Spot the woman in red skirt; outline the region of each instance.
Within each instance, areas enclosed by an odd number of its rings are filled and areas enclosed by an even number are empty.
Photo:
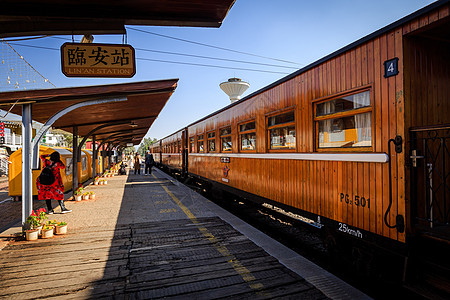
[[[47,206],[48,214],[53,214],[54,212],[52,206],[51,200],[57,200],[61,208],[61,213],[67,213],[72,211],[67,209],[64,204],[64,187],[60,173],[60,169],[65,169],[65,165],[63,163],[60,159],[60,154],[56,151],[49,155],[41,155],[41,159],[43,167],[50,166],[53,174],[56,180],[50,185],[44,185],[39,182],[39,177],[37,178],[36,183],[38,191],[38,200],[45,200]],[[49,157],[49,160],[46,158]]]

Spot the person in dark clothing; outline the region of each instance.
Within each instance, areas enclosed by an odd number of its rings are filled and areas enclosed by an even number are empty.
[[[149,150],[148,150],[146,155],[145,158],[145,170],[144,175],[150,175],[152,171],[152,167],[154,163],[154,159],[152,154],[151,154]]]
[[[126,175],[126,168],[125,170],[126,164],[125,166],[124,162],[122,162],[118,171],[118,174],[121,175]]]

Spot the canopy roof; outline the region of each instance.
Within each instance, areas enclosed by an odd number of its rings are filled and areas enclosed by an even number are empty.
[[[32,119],[39,122],[44,123],[51,117],[66,107],[89,100],[98,100],[113,99],[122,101],[91,105],[78,108],[62,116],[52,126],[72,133],[75,125],[78,129],[78,135],[83,137],[99,126],[104,127],[95,132],[97,142],[107,140],[124,146],[128,143],[139,144],[158,115],[176,88],[178,79],[164,80],[105,85],[21,91],[6,92],[0,93],[0,108],[21,115],[23,111],[20,104],[32,103]]]
[[[130,0],[122,1],[100,0],[82,0],[72,1],[50,0],[2,0],[0,15],[0,37],[49,34],[125,34],[125,25],[183,26],[219,27],[236,0]]]

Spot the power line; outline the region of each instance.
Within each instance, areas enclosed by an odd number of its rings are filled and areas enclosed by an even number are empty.
[[[172,52],[163,51],[150,49],[136,48],[135,49],[137,50],[150,52],[166,54],[183,56],[199,58],[206,59],[216,60],[233,62],[250,64],[266,66],[284,68],[293,69],[297,70],[299,68],[280,65],[253,62],[238,60],[229,59],[221,58],[206,56],[195,55],[182,53]]]
[[[215,57],[205,56],[195,55],[183,53],[172,52],[156,50],[153,49],[135,48],[136,50],[150,52],[174,55],[192,57],[206,59],[225,61],[241,63],[249,64],[266,66],[284,68],[296,70],[299,68],[297,67],[293,67],[281,65],[270,64],[254,62],[238,60],[221,58]],[[58,37],[51,36],[51,38],[59,39],[64,40],[70,40],[70,39]],[[129,28],[132,29],[134,28]]]
[[[254,69],[242,68],[232,67],[228,67],[215,65],[203,64],[192,63],[182,62],[172,61],[143,58],[136,58],[137,60],[141,60],[159,62],[177,64],[189,65],[196,66],[209,67],[227,69],[240,70],[251,71],[267,73],[283,74],[285,75],[290,73],[273,71]],[[40,49],[49,50],[60,51],[60,49],[58,48],[44,47],[42,46],[26,45],[14,43],[9,43],[13,45]],[[191,55],[186,55],[189,56]]]
[[[139,29],[128,27],[128,29],[137,31],[149,34],[167,38],[180,41],[203,46],[232,52],[242,54],[253,56],[266,59],[283,62],[292,64],[299,65],[298,63],[285,60],[268,57],[254,54],[246,52],[220,47],[206,44],[192,41],[184,39],[174,37],[156,33]]]
[[[283,74],[290,74],[285,72],[270,71],[254,69],[243,68],[229,67],[213,65],[204,64],[200,64],[183,62],[170,61],[142,58],[136,58],[137,60],[141,60],[159,62],[177,64],[189,65],[206,67],[210,67],[226,69],[243,70],[248,71],[252,71],[268,73]]]
[[[233,62],[250,64],[266,66],[284,68],[297,70],[298,68],[297,67],[293,67],[280,65],[269,64],[263,63],[253,62],[238,60],[228,59],[215,57],[205,56],[195,55],[182,53],[163,51],[151,49],[137,48],[135,48],[136,50],[150,52],[174,55],[192,57],[206,59],[225,61]],[[51,37],[54,38],[64,40],[71,40],[69,39],[59,37]]]

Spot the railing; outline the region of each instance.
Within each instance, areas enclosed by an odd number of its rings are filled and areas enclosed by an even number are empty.
[[[5,144],[10,145],[21,145],[22,143],[22,137],[21,135],[17,135],[13,133],[14,134],[9,133],[5,133]]]
[[[450,226],[450,203],[449,199],[450,195],[450,124],[440,126],[411,128],[410,132],[411,184],[411,196],[413,203],[412,208],[417,223],[425,224],[431,228],[439,226]]]
[[[1,156],[0,159],[0,175],[8,175],[8,157]]]

